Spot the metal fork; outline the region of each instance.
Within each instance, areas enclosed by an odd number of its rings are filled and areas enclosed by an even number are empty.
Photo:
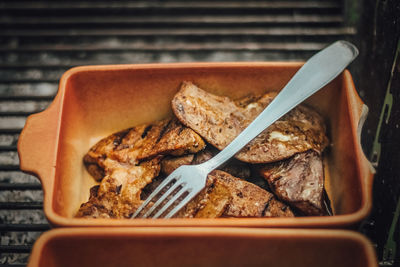
[[[168,218],[173,216],[205,187],[208,174],[231,158],[248,143],[273,123],[296,106],[326,85],[342,72],[358,55],[358,51],[356,47],[347,41],[337,41],[313,56],[304,64],[275,98],[258,116],[254,121],[233,140],[230,144],[211,159],[201,164],[195,165],[185,165],[178,168],[169,175],[153,192],[136,211],[131,218],[135,218],[139,217],[146,218],[150,217],[155,218],[163,217]],[[151,207],[149,204],[153,199],[155,202]],[[161,197],[154,199],[161,193]]]

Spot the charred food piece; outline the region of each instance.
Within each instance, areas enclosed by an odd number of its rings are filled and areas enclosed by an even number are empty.
[[[88,202],[82,203],[75,217],[82,218],[113,218],[114,216],[112,212],[114,204],[113,203],[119,200],[115,198],[120,198],[113,191],[100,197],[98,195],[99,184],[90,188],[90,196]]]
[[[204,148],[205,144],[201,137],[192,130],[183,125],[175,118],[159,121],[155,123],[141,125],[109,136],[103,139],[90,149],[84,158],[84,162],[89,172],[94,176],[96,180],[101,181],[99,186],[96,190],[96,195],[92,192],[89,201],[83,204],[77,214],[77,217],[97,217],[120,218],[129,217],[132,212],[142,203],[140,196],[143,188],[159,175],[161,167],[161,159],[166,155],[181,155],[187,153],[194,153]]]
[[[131,128],[109,136],[101,140],[91,148],[84,158],[84,162],[89,172],[95,179],[99,181],[109,172],[119,167],[121,163],[131,165],[137,165],[140,161],[151,159],[158,155],[182,155],[186,153],[196,153],[204,148],[205,144],[202,138],[192,130],[181,124],[176,118],[159,121],[155,123],[145,124]]]
[[[191,165],[193,161],[194,157],[194,154],[189,154],[185,155],[176,157],[171,156],[167,157],[164,158],[161,163],[161,170],[163,174],[167,175],[171,174],[174,170],[183,165]]]
[[[131,175],[123,176],[126,180],[123,184],[118,185],[122,181],[121,177],[114,177],[119,174],[113,173],[113,175],[107,176],[103,179],[100,185],[91,188],[89,201],[82,204],[76,216],[78,217],[95,218],[129,218],[132,213],[139,207],[143,200],[139,198],[135,181],[143,181],[143,179],[138,177],[130,182],[126,179],[131,179]],[[206,187],[192,200],[173,217],[179,218],[216,218],[222,215],[231,199],[231,191],[212,177],[207,180]],[[144,187],[143,194],[145,198],[159,185],[165,177],[159,176],[151,183]],[[134,193],[124,195],[124,191]],[[146,176],[150,177],[149,172]]]
[[[324,178],[323,165],[321,157],[319,154],[313,151],[309,151],[297,154],[291,158],[287,160],[263,166],[260,170],[261,175],[267,180],[271,190],[278,198],[296,208],[306,215],[312,215],[317,216],[326,214],[323,203],[324,189]]]
[[[155,123],[132,128],[122,140],[120,144],[111,155],[121,162],[134,163],[154,157],[157,155],[182,155],[188,153],[195,153],[201,150],[206,146],[202,138],[192,130],[181,124],[176,118],[163,120]]]
[[[276,199],[273,194],[253,184],[231,175],[223,171],[215,170],[209,174],[209,177],[216,180],[224,186],[229,189],[231,196],[231,200],[223,214],[226,217],[294,217],[294,215],[290,208],[285,204]]]
[[[189,82],[184,82],[180,90],[175,96],[172,101],[172,109],[179,120],[185,125],[191,128],[197,132],[211,144],[221,150],[227,146],[233,139],[251,123],[254,119],[272,100],[276,95],[276,93],[269,93],[262,96],[254,97],[247,97],[242,100],[233,101],[227,97],[214,95],[203,90]],[[235,157],[242,161],[252,163],[266,163],[281,160],[289,157],[297,153],[306,151],[311,149],[320,153],[326,146],[328,142],[325,132],[325,127],[321,116],[314,111],[304,106],[300,105],[277,121],[242,149]]]
[[[221,170],[226,172],[232,175],[232,176],[239,177],[245,179],[249,178],[251,174],[251,172],[249,164],[240,161],[234,158],[231,158],[230,160],[223,165],[218,168],[218,170]],[[193,160],[192,164],[199,164],[204,162],[210,159],[216,155],[219,151],[213,147],[212,146],[208,146],[203,150],[195,154],[194,160]]]
[[[142,191],[160,172],[160,162],[161,158],[160,156],[133,166],[120,164],[119,168],[115,168],[106,175],[98,186],[91,188],[90,195],[88,202],[82,204],[76,216],[77,217],[108,218],[127,218],[139,207],[142,202],[140,195]]]
[[[175,217],[192,218],[242,217],[293,217],[294,215],[289,207],[275,198],[274,195],[255,185],[233,176],[226,172],[218,170],[215,170],[208,175],[205,189],[204,189],[191,201],[181,210],[177,213]]]
[[[225,172],[216,170],[209,174],[205,188],[173,217],[178,218],[207,218],[230,217],[293,217],[294,215],[288,206],[278,200],[270,193],[255,185],[233,176]],[[102,183],[106,181],[110,184],[107,191],[101,189],[101,185],[91,189],[91,195],[89,201],[82,204],[78,212],[77,217],[108,218],[128,218],[141,204],[142,200],[127,198],[123,195],[122,191],[124,187],[116,186],[111,179],[103,179]],[[155,187],[150,184],[146,187],[151,188]],[[160,182],[157,178],[155,182]]]
[[[121,142],[122,138],[129,132],[129,128],[128,130],[121,131],[113,134],[101,140],[94,145],[83,158],[83,161],[88,171],[95,179],[95,180],[100,181],[105,175],[105,169],[107,165],[106,160],[110,158],[110,156]]]
[[[231,194],[230,189],[225,186],[217,180],[215,176],[208,176],[206,183],[206,187],[178,212],[174,217],[179,218],[217,218],[222,216],[225,211],[231,200]]]
[[[168,175],[174,171],[174,170],[183,165],[194,165],[202,163],[210,159],[220,151],[208,145],[205,149],[195,154],[189,154],[177,157],[167,157],[163,159],[161,163],[162,167],[161,172]],[[249,164],[240,161],[236,159],[232,158],[227,163],[217,169],[225,171],[236,177],[238,177],[246,179],[250,177],[251,172]]]

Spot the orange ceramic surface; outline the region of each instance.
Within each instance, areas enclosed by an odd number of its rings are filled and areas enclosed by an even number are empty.
[[[334,230],[260,229],[223,228],[157,228],[61,228],[47,232],[40,237],[35,244],[27,267],[46,266],[44,267],[91,266],[120,266],[234,266],[321,267],[369,267],[378,266],[373,248],[369,241],[361,235],[350,231]]]
[[[115,219],[91,219],[73,218],[80,205],[88,200],[89,188],[95,184],[94,180],[86,171],[82,161],[84,155],[92,145],[102,138],[114,132],[143,123],[158,120],[171,114],[170,101],[179,88],[182,81],[192,81],[200,87],[215,94],[238,98],[250,93],[258,93],[281,89],[301,65],[301,63],[181,63],[174,64],[123,65],[78,67],[67,71],[61,79],[58,94],[49,108],[43,112],[29,117],[19,139],[18,148],[21,170],[37,175],[42,183],[44,191],[44,210],[47,217],[54,226],[236,226],[259,227],[347,227],[355,225],[368,215],[372,204],[371,196],[373,171],[362,152],[358,139],[359,122],[367,110],[355,90],[350,73],[346,71],[315,95],[305,101],[323,115],[328,127],[328,135],[332,144],[327,150],[325,158],[326,187],[336,216],[324,217],[279,218],[242,218],[150,220],[142,219],[129,220]]]

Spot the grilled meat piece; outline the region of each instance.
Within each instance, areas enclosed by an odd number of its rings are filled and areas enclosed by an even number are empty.
[[[262,96],[254,97],[247,97],[242,100],[234,101],[226,97],[213,95],[201,89],[189,82],[184,82],[180,90],[175,96],[172,101],[172,109],[179,120],[185,125],[191,128],[197,132],[211,144],[221,150],[227,146],[235,137],[249,125],[252,121],[272,100],[276,95],[276,93],[269,93]],[[235,157],[242,161],[252,163],[266,163],[281,160],[289,157],[297,153],[306,151],[312,149],[320,153],[326,146],[328,142],[325,132],[325,127],[322,118],[314,111],[304,106],[300,105],[277,121],[242,149]]]
[[[326,214],[323,203],[324,183],[323,163],[320,155],[313,151],[309,151],[297,154],[288,160],[276,163],[265,165],[259,170],[263,177],[267,180],[272,191],[278,198],[296,208],[306,215],[312,215],[317,216]]]
[[[289,207],[275,198],[273,194],[255,185],[222,171],[217,170],[210,173],[209,177],[216,179],[221,184],[229,189],[232,198],[223,214],[226,217],[293,217],[294,215]]]
[[[161,169],[162,173],[167,175],[171,174],[174,170],[183,165],[191,165],[194,158],[194,154],[188,154],[186,155],[175,157],[166,157],[162,160],[161,165]]]
[[[245,179],[249,178],[251,175],[250,167],[249,164],[240,161],[234,158],[231,158],[231,159],[221,166],[218,169],[226,172],[236,177],[239,177]],[[192,164],[199,164],[204,162],[210,159],[216,155],[219,151],[213,147],[212,146],[208,146],[203,150],[195,154],[194,160],[193,160]]]
[[[234,101],[228,98],[210,94],[189,83],[184,83],[181,89],[172,101],[172,108],[177,117],[134,127],[111,135],[99,141],[83,158],[88,171],[101,183],[92,188],[88,202],[82,204],[76,216],[98,218],[129,218],[143,201],[165,177],[159,173],[167,175],[180,166],[186,164],[199,164],[211,158],[233,140],[272,100],[276,93],[247,97]],[[206,186],[199,194],[174,216],[178,218],[256,217],[294,217],[293,211],[283,201],[307,215],[324,215],[323,202],[323,168],[320,154],[328,143],[325,133],[325,127],[320,116],[315,112],[304,106],[298,106],[258,136],[224,166],[208,175]],[[251,168],[255,169],[264,179],[252,174]],[[269,187],[280,200],[264,189]],[[211,145],[206,146],[200,135],[204,137]],[[247,163],[263,163],[256,166]],[[246,178],[247,182],[237,177]],[[288,160],[276,162],[283,159]]]
[[[142,203],[127,203],[121,200],[121,196],[116,192],[108,192],[102,195],[98,195],[99,186],[95,186],[91,188],[91,196],[88,202],[83,203],[80,207],[75,217],[82,218],[112,218],[116,219],[125,218],[129,218],[140,205]]]
[[[209,174],[207,179],[206,188],[200,193],[179,212],[174,217],[194,218],[239,217],[293,217],[294,215],[289,207],[275,198],[272,194],[253,184],[233,176],[226,172],[218,170],[215,170]]]
[[[220,183],[213,177],[209,176],[206,181],[206,185],[204,189],[197,195],[174,216],[174,218],[216,218],[221,216],[225,210],[231,198],[230,190]],[[145,200],[157,187],[166,177],[161,175],[154,179],[152,183],[145,187],[142,193],[142,199]],[[164,190],[168,190],[168,187]]]
[[[178,157],[167,157],[162,160],[162,172],[167,175],[173,172],[174,170],[183,165],[193,165],[202,163],[210,159],[218,153],[218,150],[208,145],[205,149],[195,154],[191,154],[185,155]],[[229,173],[234,176],[246,179],[250,177],[251,174],[249,165],[248,164],[232,158],[227,163],[217,169],[219,169]]]
[[[292,217],[294,216],[290,208],[278,200],[270,193],[255,185],[233,176],[223,171],[217,170],[209,173],[205,188],[192,200],[173,217],[178,218],[207,218],[230,217]],[[121,187],[111,186],[107,192],[101,192],[100,187],[91,188],[91,196],[88,202],[81,205],[77,217],[128,218],[141,204],[142,200],[130,200],[124,197],[121,193]],[[154,188],[151,184],[147,187]]]
[[[153,124],[149,124],[138,127],[132,128],[125,137],[121,141],[120,145],[115,150],[113,154],[119,161],[133,163],[151,158],[157,155],[181,155],[189,153],[195,153],[201,150],[205,147],[205,144],[201,137],[192,130],[181,124],[176,118],[173,118],[160,121]]]
[[[90,174],[99,182],[108,172],[120,167],[121,163],[131,165],[136,165],[141,161],[150,159],[158,155],[182,155],[186,153],[196,153],[204,148],[205,144],[201,137],[192,130],[182,125],[176,118],[159,121],[155,123],[141,125],[113,134],[101,140],[91,148],[84,158],[84,162]]]
[[[115,196],[118,198],[117,194],[111,193],[107,194],[110,196],[104,195],[100,199],[97,194],[99,188],[99,184],[90,188],[90,196],[88,202],[82,203],[75,217],[86,218],[112,218],[113,214],[111,212]]]
[[[76,216],[77,217],[87,217],[118,218],[128,217],[139,207],[142,202],[140,196],[142,189],[154,179],[160,172],[160,168],[161,155],[148,161],[145,161],[135,166],[121,164],[119,168],[112,169],[109,174],[104,177],[99,185],[91,189],[91,193],[88,202],[82,204]]]
[[[161,157],[162,156],[158,156],[148,161],[143,161],[140,165],[136,166],[129,171],[127,179],[125,186],[122,186],[121,193],[122,200],[127,203],[140,202],[140,195],[143,188],[148,184],[152,182],[153,178],[159,175],[161,167],[160,165]]]
[[[194,218],[217,218],[222,216],[229,205],[232,199],[231,194],[229,188],[228,188],[218,181],[215,181],[214,185],[207,188],[208,194],[208,199],[199,211],[195,214]],[[196,199],[193,200],[196,202]]]
[[[82,204],[77,214],[77,217],[96,218],[129,218],[132,213],[138,208],[143,201],[142,199],[137,198],[137,193],[133,192],[133,197],[127,197],[123,191],[133,191],[137,188],[126,181],[125,184],[117,185],[122,179],[109,176],[104,178],[100,186],[96,186],[91,188],[89,201]],[[217,183],[214,178],[207,179],[206,187],[191,201],[174,216],[177,218],[213,218],[220,217],[224,211],[231,197],[230,191],[222,185]],[[154,182],[146,186],[143,191],[143,199],[144,199],[160,184],[165,177],[159,177],[155,178]],[[129,175],[123,178],[129,179]]]
[[[174,217],[179,218],[216,218],[221,216],[224,212],[231,199],[231,194],[230,189],[225,186],[218,181],[215,176],[211,176],[209,175],[207,179],[205,188],[192,200],[179,211]]]
[[[101,140],[92,147],[84,157],[83,161],[89,173],[99,182],[105,175],[105,168],[109,165],[105,160],[110,159],[110,155],[114,152],[115,148],[119,145],[121,141],[129,131],[128,129],[111,135]]]
[[[101,182],[95,194],[92,193],[88,202],[83,204],[78,212],[77,217],[102,217],[117,218],[128,217],[141,204],[140,195],[143,188],[159,175],[161,167],[161,160],[165,154],[174,155],[181,155],[187,153],[194,153],[199,151],[205,147],[205,144],[201,137],[192,130],[184,126],[175,118],[171,119],[167,119],[150,124],[146,124],[131,128],[111,135],[101,140],[91,148],[84,158],[84,162],[90,174],[92,174],[96,180]]]

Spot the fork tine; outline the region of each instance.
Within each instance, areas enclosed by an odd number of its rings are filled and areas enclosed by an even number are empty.
[[[164,218],[170,218],[177,212],[193,198],[198,192],[198,190],[192,190],[178,205],[167,214],[166,215]]]
[[[186,192],[191,188],[188,188],[187,184],[185,184],[173,197],[172,199],[168,200],[168,201],[153,217],[153,218],[157,218],[161,216],[174,202]],[[190,195],[190,192],[189,193]]]
[[[164,189],[164,187],[172,181],[174,180],[178,180],[174,183],[176,184],[181,177],[179,176],[175,176],[171,175],[161,182],[159,186],[157,186],[156,190],[151,193],[141,205],[135,212],[131,217],[132,218],[136,218],[140,213],[150,202],[158,193]]]
[[[146,218],[163,202],[170,194],[180,186],[183,185],[183,187],[187,185],[183,183],[179,183],[179,180],[178,180],[159,198],[153,205],[142,217],[142,218]],[[176,194],[178,194],[179,190]]]

